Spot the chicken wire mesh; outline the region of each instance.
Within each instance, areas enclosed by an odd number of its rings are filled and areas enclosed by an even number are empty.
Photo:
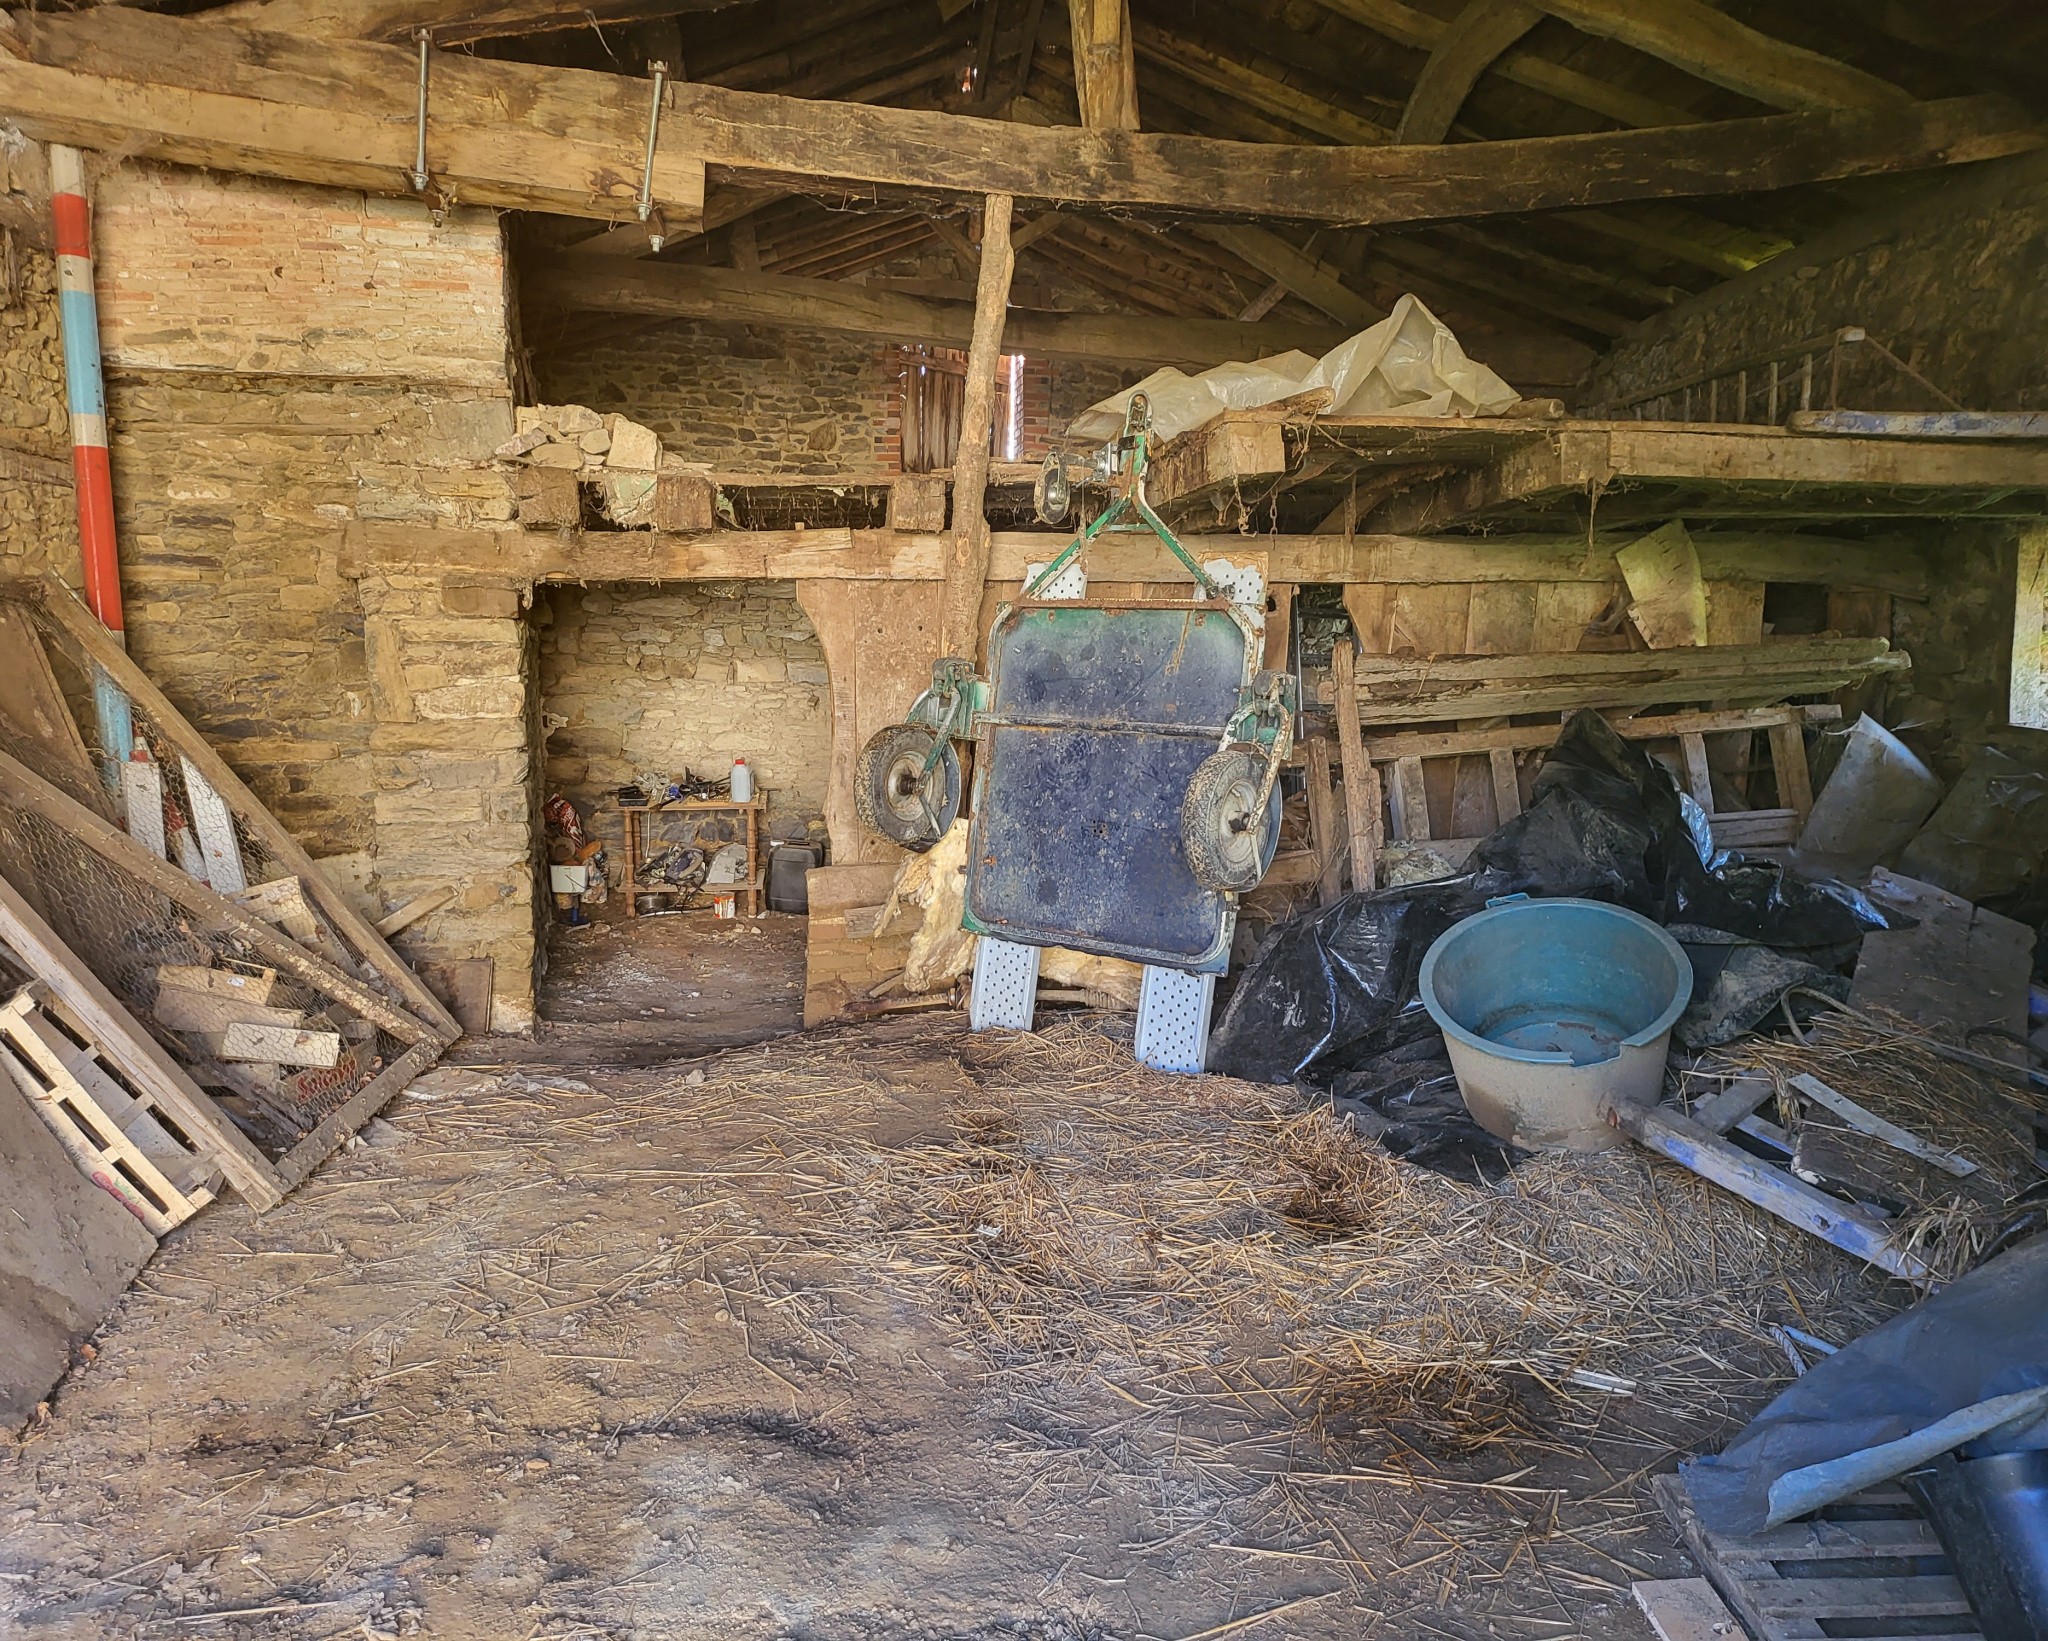
[[[407,1049],[407,1042],[334,993],[334,979],[315,965],[285,964],[203,899],[183,901],[133,865],[84,841],[87,829],[19,781],[0,784],[0,869],[56,933],[268,1156],[288,1151]],[[136,763],[125,766],[102,741],[93,695],[93,664],[55,620],[34,605],[6,604],[31,621],[66,721],[12,726],[5,748],[29,772],[193,881],[213,888],[339,974],[343,991],[353,983],[409,1013],[405,1000],[295,885],[294,873],[183,758],[167,726],[140,701],[132,703]],[[242,1058],[226,1041],[230,1015],[316,1034],[306,1054],[316,1061],[334,1049],[333,1065]],[[211,995],[234,1007],[207,1005]]]

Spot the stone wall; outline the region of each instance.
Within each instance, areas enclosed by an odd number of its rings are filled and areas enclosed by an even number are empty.
[[[837,333],[784,331],[704,322],[679,322],[631,333],[613,341],[540,357],[536,367],[543,402],[583,404],[600,412],[625,414],[657,431],[667,452],[718,467],[768,473],[828,473],[879,469],[885,389],[879,349],[869,340]]]
[[[723,469],[770,473],[821,474],[899,469],[900,391],[888,347],[842,333],[779,330],[704,322],[678,322],[627,334],[611,342],[540,357],[536,364],[542,398],[630,416],[659,432],[666,451]],[[1146,374],[1102,362],[1027,360],[1023,375],[1020,460],[1037,460],[1077,413]]]
[[[2048,408],[2048,256],[2048,158],[2035,155],[1957,171],[1922,189],[1916,203],[1864,216],[1645,322],[1619,341],[1595,369],[1583,398],[1588,403],[1648,390],[1850,325],[1859,325],[1971,409]],[[1855,381],[1854,408],[1934,408],[1921,391],[1898,388],[1896,376],[1873,367]]]
[[[508,485],[488,456],[512,430],[503,244],[494,212],[456,209],[437,226],[423,203],[124,163],[95,177],[95,250],[130,653],[314,855],[382,907],[452,882],[458,898],[411,928],[400,942],[413,956],[493,958],[501,1026],[530,1024],[535,924],[528,635],[517,595],[500,588],[381,583],[360,590],[339,572],[343,534],[355,521],[512,529]],[[66,453],[61,360],[48,258],[28,258],[23,300],[0,313],[0,438],[38,454]],[[7,568],[78,574],[73,497],[0,485],[0,551]]]
[[[69,471],[70,443],[53,256],[24,247],[19,253],[17,283],[0,304],[0,453],[17,452],[30,460],[10,465],[0,487],[0,572],[34,574],[54,572],[75,583],[81,574],[71,485],[44,464],[56,462]]]
[[[621,836],[614,789],[647,776],[719,775],[744,755],[766,797],[771,828],[794,831],[822,817],[829,759],[829,688],[822,648],[790,582],[729,582],[691,585],[548,588],[537,606],[539,697],[546,727],[546,786],[570,798],[608,841]]]

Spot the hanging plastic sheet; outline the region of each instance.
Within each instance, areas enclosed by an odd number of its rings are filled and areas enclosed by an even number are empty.
[[[1394,412],[1406,416],[1499,415],[1519,400],[1518,392],[1490,369],[1467,356],[1454,335],[1415,295],[1405,294],[1386,318],[1317,359],[1296,350],[1250,362],[1227,362],[1191,376],[1171,367],[1163,368],[1123,392],[1088,408],[1068,427],[1075,439],[1104,440],[1120,434],[1132,394],[1143,392],[1149,398],[1154,434],[1163,441],[1203,424],[1227,410],[1257,408],[1324,387],[1332,394],[1329,414],[1346,417]]]

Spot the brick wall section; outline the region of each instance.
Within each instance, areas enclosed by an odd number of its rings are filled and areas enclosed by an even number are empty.
[[[628,585],[547,589],[536,609],[540,707],[547,716],[545,775],[547,786],[570,798],[608,841],[621,836],[613,791],[648,775],[722,774],[737,755],[746,757],[768,802],[771,827],[794,829],[822,816],[829,761],[829,687],[822,649],[789,581],[654,586]]]
[[[1596,367],[1585,400],[1649,389],[1856,323],[1972,409],[2048,409],[2048,248],[2048,160],[2032,155],[1958,175],[1921,203],[1905,211],[1871,216],[1831,232],[1637,327]],[[1921,392],[1888,393],[1895,376],[1873,369],[1852,402],[1856,408],[1934,408]]]

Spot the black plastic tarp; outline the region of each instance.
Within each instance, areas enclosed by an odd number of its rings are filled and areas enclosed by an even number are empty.
[[[1739,857],[1703,860],[1673,776],[1638,744],[1623,739],[1598,712],[1574,713],[1536,775],[1529,805],[1475,848],[1469,871],[1459,877],[1345,897],[1277,928],[1240,979],[1210,1040],[1209,1069],[1258,1081],[1305,1081],[1325,1087],[1337,1073],[1362,1068],[1394,1044],[1388,1028],[1415,997],[1421,960],[1434,940],[1454,923],[1506,894],[1586,898],[1622,905],[1664,924],[1676,922],[1717,930],[1827,968],[1848,960],[1868,930],[1897,926],[1897,920],[1845,884],[1809,884],[1770,862]]]

